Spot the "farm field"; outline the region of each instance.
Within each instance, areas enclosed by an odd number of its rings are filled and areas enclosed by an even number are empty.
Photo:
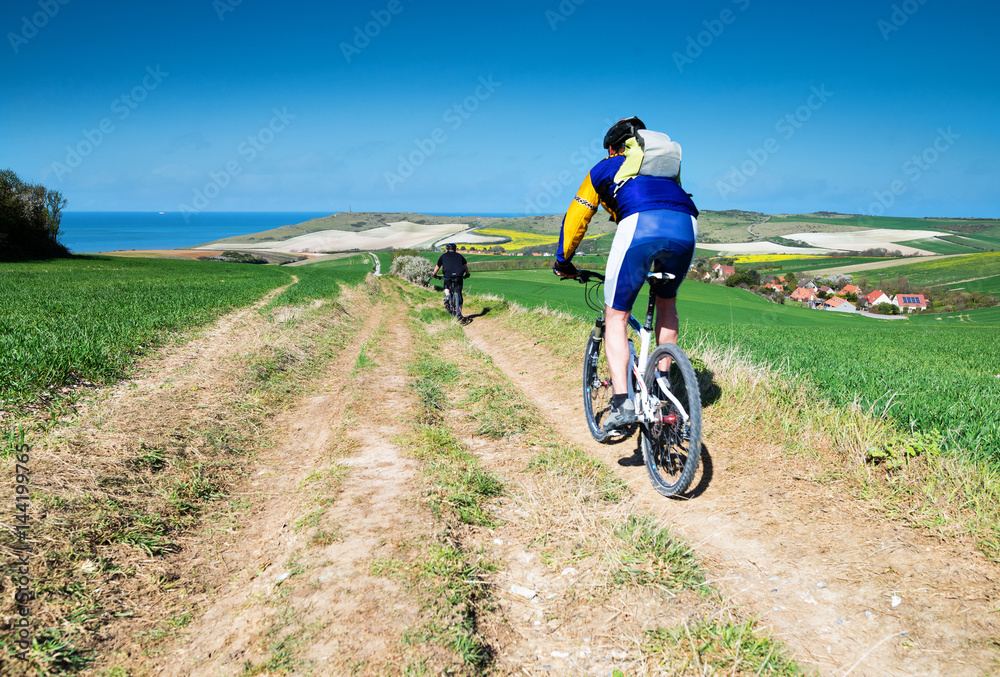
[[[942,537],[856,495],[856,485],[825,431],[805,455],[794,440],[811,425],[780,399],[798,391],[767,380],[744,392],[738,372],[715,375],[723,395],[705,409],[711,430],[699,492],[687,501],[666,501],[651,488],[629,445],[597,445],[581,423],[578,372],[567,367],[589,322],[544,314],[510,313],[485,296],[471,323],[461,326],[443,316],[438,295],[387,276],[345,291],[369,273],[371,257],[360,255],[287,268],[196,262],[172,269],[174,277],[194,278],[197,271],[275,275],[274,286],[299,279],[262,310],[241,311],[167,352],[126,382],[87,395],[75,412],[30,430],[34,491],[46,517],[31,524],[43,550],[37,560],[37,634],[75,662],[71,674],[137,674],[147,670],[263,674],[280,664],[297,673],[346,674],[359,665],[353,649],[326,657],[329,645],[383,642],[385,657],[365,657],[368,674],[389,674],[409,660],[416,674],[474,674],[569,671],[688,674],[664,666],[705,664],[700,645],[721,636],[755,637],[755,648],[720,662],[726,673],[808,675],[825,666],[840,675],[864,659],[871,675],[903,664],[924,675],[947,663],[954,635],[939,631],[960,618],[963,662],[992,666],[994,575],[960,564],[977,555],[968,539]],[[875,320],[780,307],[740,291],[688,282],[685,289],[685,340],[741,345],[745,337],[812,353],[832,335],[874,336]],[[581,305],[583,287],[542,270],[476,274],[471,291],[511,286],[509,295]],[[918,665],[909,639],[871,658],[865,611],[903,585],[906,615],[880,614],[877,637],[912,636],[922,649]],[[868,562],[873,551],[887,553],[876,570],[860,566],[848,581],[838,578],[844,562]],[[127,260],[146,271],[130,281],[140,289],[163,262]],[[781,605],[807,595],[818,600],[808,617]],[[850,649],[818,667],[814,659],[832,641]],[[510,595],[512,581],[532,586],[537,602]],[[711,629],[683,624],[692,614],[721,619]],[[29,657],[41,666],[55,650],[38,642]],[[14,665],[14,646],[0,640],[0,666]],[[166,568],[172,585],[149,585]],[[278,632],[297,639],[295,644],[275,644]],[[162,305],[159,295],[144,295],[153,311]],[[284,303],[309,306],[290,313]],[[307,303],[334,296],[339,303]]]
[[[343,285],[352,285],[360,283],[373,268],[371,257],[365,253],[334,260],[322,261],[289,269],[289,273],[295,275],[299,281],[287,289],[270,302],[269,307],[275,307],[283,305],[295,305],[318,299],[328,299],[337,297]]]
[[[714,345],[734,347],[757,362],[812,381],[827,398],[847,406],[856,401],[865,411],[886,412],[904,429],[943,432],[948,447],[1000,463],[1000,410],[994,405],[1000,396],[1000,333],[994,323],[999,316],[995,309],[964,314],[978,320],[953,318],[937,321],[926,315],[917,322],[890,323],[860,316],[829,313],[770,303],[746,291],[690,282],[683,285],[678,303],[682,326],[682,344],[692,347],[702,340]],[[593,313],[584,306],[582,287],[576,283],[555,281],[538,271],[483,273],[478,279],[488,279],[490,291],[530,307],[546,306],[579,316],[583,322],[591,321]]]
[[[833,226],[848,226],[865,229],[877,228],[907,230],[920,230],[925,229],[949,232],[964,231],[970,229],[996,227],[997,221],[989,219],[955,219],[896,217],[840,214],[828,216],[814,214],[806,215],[780,215],[772,216],[769,223],[806,223],[827,224]]]
[[[907,244],[915,248],[932,252],[936,254],[963,254],[974,253],[980,250],[961,244],[957,243],[954,239],[948,236],[936,237],[909,241]]]
[[[963,247],[972,251],[997,251],[1000,247],[1000,227],[996,227],[967,234],[959,234],[944,236],[939,239],[956,246]]]
[[[820,256],[808,257],[786,256],[741,256],[735,258],[735,268],[740,269],[759,268],[763,273],[777,275],[789,272],[809,272],[815,270],[885,261],[896,260],[892,259],[869,257],[830,257]]]
[[[866,271],[865,275],[871,280],[890,280],[904,275],[911,284],[919,287],[926,286],[947,286],[954,289],[960,287],[965,290],[992,293],[1000,292],[1000,252],[977,253],[934,261],[916,262],[911,264],[896,266],[882,270],[878,268]]]
[[[293,272],[303,282],[283,300],[288,303],[303,296],[320,297],[334,285],[324,270],[350,271],[351,259],[318,264],[315,269],[179,260],[89,256],[36,263],[0,264],[0,324],[7,330],[0,334],[0,399],[15,403],[33,400],[43,389],[80,380],[101,383],[120,378],[137,358],[168,339],[172,333],[207,322],[225,312],[257,302],[270,290],[291,283]]]

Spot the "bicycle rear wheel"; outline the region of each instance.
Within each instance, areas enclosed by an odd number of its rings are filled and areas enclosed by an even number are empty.
[[[644,383],[653,401],[657,402],[652,414],[652,420],[642,423],[642,451],[647,472],[655,489],[664,496],[675,496],[687,490],[693,480],[700,459],[702,418],[699,385],[693,368],[686,354],[678,345],[662,344],[650,355],[644,378]],[[664,356],[672,359],[671,367],[667,375],[656,379],[657,365]],[[662,386],[666,387],[672,397],[665,393]]]
[[[611,411],[611,397],[613,393],[610,372],[607,365],[606,357],[602,354],[603,334],[599,334],[600,329],[594,329],[586,344],[583,367],[583,402],[588,426],[593,437],[599,442],[604,442],[610,437],[610,433],[604,431],[602,424]]]

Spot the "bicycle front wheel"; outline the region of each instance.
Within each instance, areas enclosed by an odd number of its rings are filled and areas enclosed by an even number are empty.
[[[650,419],[642,424],[642,451],[647,472],[655,489],[664,496],[674,496],[684,493],[692,482],[700,460],[702,419],[699,385],[693,367],[685,352],[675,344],[662,344],[650,355],[643,381],[654,405]],[[662,358],[671,358],[671,366],[668,373],[657,378],[657,365]]]
[[[599,442],[605,442],[611,435],[603,429],[603,422],[611,411],[611,397],[613,393],[610,372],[607,365],[606,357],[602,354],[603,334],[599,329],[594,329],[586,345],[583,368],[583,402],[588,426],[593,437]]]

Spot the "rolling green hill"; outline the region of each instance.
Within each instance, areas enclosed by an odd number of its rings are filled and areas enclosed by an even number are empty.
[[[936,218],[886,217],[863,215],[856,215],[825,213],[800,215],[773,215],[770,220],[775,223],[796,222],[848,226],[864,229],[880,228],[908,230],[937,230],[950,233],[973,233],[997,227],[1000,223],[995,219],[958,219]]]
[[[944,287],[989,293],[1000,293],[1000,252],[986,252],[933,261],[915,262],[911,264],[867,271],[863,274],[874,283],[881,280],[895,280],[904,275],[912,285],[919,287]]]

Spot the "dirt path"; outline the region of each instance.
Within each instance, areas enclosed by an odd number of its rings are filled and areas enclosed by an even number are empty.
[[[381,300],[355,288],[336,301],[338,320],[352,327],[323,371],[309,374],[306,391],[266,424],[275,443],[259,450],[221,519],[184,538],[178,552],[142,559],[149,573],[127,602],[139,601],[140,627],[113,626],[107,665],[95,665],[94,675],[479,674],[439,633],[466,632],[489,649],[491,674],[644,675],[669,674],[647,647],[650,629],[681,627],[690,619],[746,609],[790,647],[796,659],[828,675],[978,675],[995,673],[1000,625],[1000,574],[973,550],[933,540],[893,523],[848,495],[818,462],[763,439],[752,423],[733,423],[706,411],[711,470],[705,492],[691,501],[667,501],[651,490],[642,465],[634,465],[635,440],[612,446],[594,444],[583,423],[577,363],[540,347],[536,338],[506,325],[502,315],[477,316],[462,332],[442,315],[437,296],[430,300],[390,278],[380,278]],[[301,313],[275,313],[275,327],[250,309],[227,316],[187,344],[170,348],[91,412],[112,431],[58,453],[99,455],[101,448],[136,446],[154,431],[151,420],[170,419],[172,427],[218,416],[240,382],[222,380],[246,356],[284,347]],[[427,475],[441,460],[429,460],[411,447],[419,410],[410,364],[419,357],[432,365],[454,364],[437,430],[455,436],[506,487],[488,507],[498,518],[495,526],[471,526],[444,519]],[[621,524],[649,516],[679,532],[693,546],[725,598],[721,605],[689,589],[612,582],[625,566],[609,554],[622,549]],[[489,563],[468,581],[489,590],[490,601],[474,614],[461,616],[473,602],[443,603],[453,590],[421,592],[443,564],[427,552],[456,552],[462,567]],[[605,487],[533,465],[567,446],[597,458],[632,490],[624,499],[599,498]],[[494,416],[509,419],[519,396],[535,404],[543,419],[526,432],[483,433],[481,405],[504,376],[515,385]],[[115,596],[106,603],[109,612],[130,607]],[[648,562],[649,573],[670,578],[655,561]],[[187,592],[164,591],[179,580]]]
[[[404,372],[386,367],[406,357],[411,342],[403,324],[394,321],[399,307],[387,312],[381,305],[366,317],[364,329],[328,371],[317,394],[307,397],[282,417],[283,442],[261,460],[254,514],[211,555],[230,573],[227,583],[204,600],[202,617],[183,631],[150,672],[167,675],[262,674],[296,672],[295,665],[310,665],[321,674],[384,674],[385,666],[405,660],[398,653],[399,633],[419,613],[391,579],[370,574],[371,562],[387,554],[401,535],[412,536],[427,532],[427,521],[421,511],[401,509],[415,500],[417,463],[402,456],[391,440],[402,431],[409,400]],[[362,354],[376,365],[359,371]]]
[[[721,427],[708,409],[706,422],[713,472],[707,491],[692,501],[665,500],[650,488],[643,468],[619,466],[633,452],[634,442],[606,447],[593,442],[583,423],[577,370],[535,345],[535,341],[490,316],[476,319],[465,331],[542,410],[555,431],[604,459],[638,492],[648,512],[681,530],[704,558],[716,581],[737,603],[746,604],[790,646],[798,659],[816,666],[823,675],[982,675],[997,670],[995,640],[1000,634],[998,571],[975,551],[941,543],[894,524],[839,491],[836,481],[822,481],[821,468],[804,457],[789,457],[779,446],[747,447],[747,434],[739,428]]]

